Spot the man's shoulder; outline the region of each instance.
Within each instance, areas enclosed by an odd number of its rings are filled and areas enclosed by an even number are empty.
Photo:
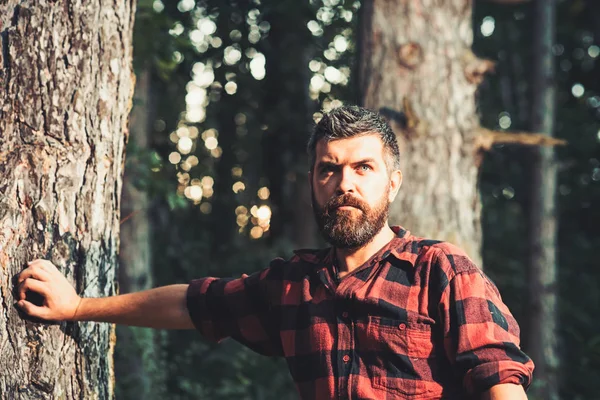
[[[295,263],[303,262],[311,264],[322,264],[327,262],[328,258],[331,258],[332,252],[332,248],[323,248],[319,249],[297,249],[293,251],[293,256],[289,260],[289,262],[297,262]]]
[[[292,256],[287,258],[279,257],[276,258],[271,261],[268,269],[270,277],[278,279],[294,280],[294,277],[300,279],[310,271],[322,266],[327,262],[327,258],[330,257],[331,249],[302,249],[294,250]]]
[[[453,243],[441,240],[436,240],[421,238],[419,238],[419,246],[425,251],[432,251],[440,255],[443,255],[447,257],[468,257],[465,251],[461,248]]]
[[[396,238],[392,241],[390,250],[397,254],[402,254],[403,258],[416,262],[421,259],[428,258],[438,255],[455,255],[466,256],[465,252],[455,245],[447,241],[428,238],[412,234],[410,231],[400,226],[391,226],[392,230],[396,233]]]
[[[411,235],[404,247],[404,251],[408,251],[414,255],[415,263],[424,262],[430,263],[440,268],[451,275],[458,273],[479,270],[463,249],[456,245],[447,241],[430,239]]]

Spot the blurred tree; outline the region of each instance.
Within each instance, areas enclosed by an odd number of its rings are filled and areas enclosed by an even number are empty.
[[[426,8],[420,1],[412,2],[406,7],[384,1],[370,0],[363,2],[360,47],[359,87],[363,104],[369,108],[377,110],[389,119],[398,139],[401,153],[408,154],[401,162],[406,179],[397,199],[391,206],[391,220],[404,225],[418,235],[450,241],[463,249],[481,266],[481,205],[478,189],[478,172],[484,152],[497,143],[516,143],[526,145],[551,145],[563,142],[539,134],[511,133],[490,130],[480,126],[475,104],[475,93],[485,74],[494,68],[492,61],[477,58],[472,51],[471,2],[467,0],[447,2],[433,8]]]
[[[600,83],[598,79],[600,50],[597,23],[600,18],[600,4],[594,1],[557,1],[556,25],[557,39],[551,49],[555,72],[556,101],[554,133],[556,137],[567,139],[570,145],[554,149],[558,174],[557,195],[558,235],[557,280],[559,321],[555,333],[561,365],[558,382],[561,398],[584,400],[598,397],[599,383],[596,378],[600,365],[600,324],[594,316],[600,311],[600,292],[596,286],[600,276],[596,267],[595,249],[600,245],[599,208],[592,206],[600,200],[600,142],[598,134],[600,127]],[[484,257],[486,270],[499,286],[505,300],[522,324],[523,347],[528,351],[528,312],[526,271],[529,260],[527,221],[530,210],[531,176],[528,172],[530,152],[525,149],[499,144],[485,158],[481,178],[484,230]],[[496,60],[496,74],[485,81],[480,92],[480,108],[483,124],[491,129],[525,130],[531,128],[531,104],[533,82],[530,67],[534,67],[533,22],[538,17],[532,3],[508,7],[475,1],[474,31],[476,53]]]
[[[597,267],[597,250],[600,245],[600,209],[595,205],[600,204],[600,81],[600,31],[597,26],[600,19],[600,3],[593,1],[576,0],[558,3],[557,20],[558,40],[553,49],[557,74],[556,135],[569,139],[569,146],[557,151],[559,163],[559,248],[558,258],[560,267],[558,272],[560,317],[558,326],[561,362],[564,366],[561,370],[561,398],[580,399],[597,398],[600,387],[597,377],[600,370],[600,321],[595,317],[600,311],[600,271]]]
[[[556,251],[557,220],[556,211],[557,165],[554,155],[554,149],[550,147],[529,149],[530,153],[529,168],[530,168],[529,221],[528,309],[526,318],[527,330],[526,345],[530,355],[536,364],[536,382],[532,389],[533,398],[553,400],[558,399],[559,371],[559,363],[557,351],[557,268]],[[555,90],[554,57],[551,49],[556,43],[556,3],[551,0],[535,0],[533,10],[533,64],[530,71],[532,76],[531,127],[532,132],[542,132],[550,136],[554,134],[555,106]]]
[[[472,52],[471,2],[467,0],[448,1],[429,8],[421,1],[412,1],[405,4],[375,0],[365,0],[362,7],[359,78],[360,93],[364,106],[379,111],[389,119],[399,141],[402,168],[405,178],[403,186],[391,208],[391,221],[400,223],[417,235],[450,241],[461,247],[480,265],[481,230],[480,225],[480,201],[477,188],[479,140],[480,130],[475,105],[475,92],[484,74],[492,66],[487,62],[476,58]]]
[[[133,38],[134,43],[133,66],[137,77],[132,110],[129,122],[130,138],[126,150],[127,154],[123,179],[123,188],[121,202],[121,222],[119,264],[119,293],[139,291],[153,287],[155,283],[153,268],[152,233],[156,204],[160,204],[160,198],[176,197],[171,175],[164,173],[160,158],[154,149],[154,126],[156,122],[158,96],[156,87],[161,79],[169,80],[174,68],[168,50],[178,45],[170,35],[155,35],[165,29],[168,22],[167,16],[153,11],[153,0],[138,0]],[[154,399],[164,398],[168,373],[163,350],[167,332],[136,327],[116,326],[117,339],[115,349],[115,393],[117,399],[137,398]]]
[[[307,174],[306,142],[313,122],[311,117],[316,110],[316,104],[309,96],[310,71],[308,66],[315,52],[313,38],[306,25],[315,14],[307,2],[288,2],[271,2],[265,17],[270,25],[270,37],[262,46],[267,60],[266,65],[264,109],[264,120],[267,128],[263,139],[265,168],[270,184],[271,197],[276,207],[273,214],[272,237],[280,239],[285,237],[297,248],[306,248],[315,247],[318,242],[316,226],[312,218],[311,197]]]
[[[119,228],[119,203],[122,169],[127,132],[127,119],[133,94],[131,45],[133,24],[133,2],[122,2],[108,6],[98,3],[26,2],[8,0],[0,3],[0,20],[2,48],[0,55],[0,160],[0,210],[0,288],[3,320],[0,324],[0,397],[8,399],[92,398],[113,398],[113,365],[114,327],[108,324],[84,323],[39,324],[19,319],[13,304],[11,277],[21,271],[27,261],[36,258],[51,259],[76,287],[81,296],[106,296],[114,294]]]
[[[149,159],[152,155],[149,149],[149,125],[154,114],[151,83],[151,67],[147,66],[138,73],[135,86],[134,103],[129,123],[130,134],[124,173],[121,203],[121,221],[119,263],[119,293],[129,293],[152,288],[154,282],[152,269],[150,201],[148,187],[148,172],[152,167]],[[145,399],[159,399],[164,397],[164,382],[166,374],[157,342],[162,333],[151,329],[136,327],[116,326],[117,341],[115,348],[115,365],[116,397],[122,399],[141,397]]]

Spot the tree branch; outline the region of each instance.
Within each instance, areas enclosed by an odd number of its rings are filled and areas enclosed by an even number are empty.
[[[530,2],[530,0],[479,0],[482,1],[499,4],[520,4]]]
[[[530,146],[559,146],[566,145],[567,141],[549,136],[545,134],[538,133],[518,132],[513,132],[495,131],[484,128],[479,128],[476,140],[476,148],[481,151],[489,151],[494,144],[516,144]]]
[[[475,56],[471,50],[464,53],[463,59],[464,73],[466,78],[469,82],[473,84],[478,85],[482,83],[484,78],[487,73],[491,73],[495,71],[495,62],[487,59],[481,59]]]

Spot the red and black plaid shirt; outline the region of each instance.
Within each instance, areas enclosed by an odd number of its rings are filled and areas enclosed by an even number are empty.
[[[495,286],[460,249],[447,243],[413,237],[403,228],[393,228],[398,235],[361,267],[338,281],[334,263],[334,252],[330,249],[318,251],[299,251],[289,260],[276,259],[265,270],[237,279],[206,278],[192,281],[188,290],[187,305],[194,324],[205,337],[217,341],[229,336],[263,355],[284,356],[302,399],[377,399],[398,398],[421,399],[464,399],[502,383],[529,385],[534,364],[519,348],[519,326],[502,301]]]

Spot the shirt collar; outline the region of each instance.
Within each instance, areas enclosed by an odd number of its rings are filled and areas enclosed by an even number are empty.
[[[383,248],[379,252],[380,256],[376,255],[375,261],[379,262],[391,256],[399,260],[405,261],[409,263],[414,267],[416,262],[417,254],[412,251],[413,238],[409,231],[400,226],[392,226],[391,228],[397,235]],[[307,249],[295,250],[294,254],[307,263],[324,266],[330,265],[334,259],[334,248],[330,247],[322,250],[311,250]]]

